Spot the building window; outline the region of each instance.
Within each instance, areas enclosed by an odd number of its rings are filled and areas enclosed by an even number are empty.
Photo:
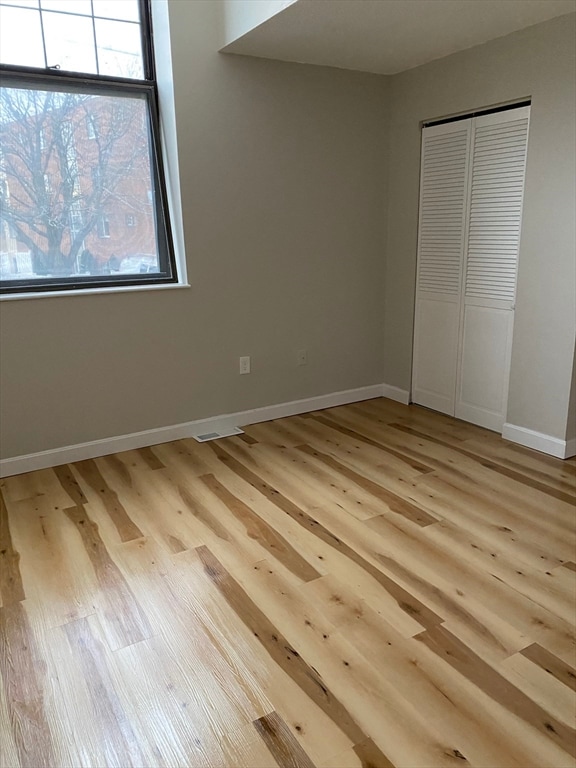
[[[89,114],[86,119],[87,135],[88,139],[92,140],[97,138],[97,125],[95,116]]]
[[[109,219],[103,215],[98,218],[97,225],[97,232],[99,238],[110,238],[110,232]]]
[[[84,217],[80,202],[80,201],[75,200],[72,205],[69,214],[70,239],[73,241],[82,233],[84,224]]]
[[[0,49],[0,122],[1,128],[0,175],[10,193],[2,194],[1,219],[15,234],[23,261],[31,265],[27,271],[0,273],[0,292],[13,293],[176,282],[177,278],[172,247],[161,158],[150,16],[147,0],[71,2],[2,5],[2,45]],[[139,227],[127,240],[116,226],[111,232],[106,210],[125,217],[126,227]],[[26,46],[19,44],[26,29]]]

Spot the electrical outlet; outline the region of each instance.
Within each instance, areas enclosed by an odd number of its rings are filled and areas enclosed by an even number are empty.
[[[251,370],[251,363],[250,356],[243,356],[239,358],[239,372],[241,375],[246,374],[250,374]]]
[[[304,350],[299,350],[297,353],[297,362],[299,366],[302,366],[307,365],[308,360],[307,357],[307,350],[303,349]]]

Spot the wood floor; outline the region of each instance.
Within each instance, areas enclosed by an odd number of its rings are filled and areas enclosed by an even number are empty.
[[[0,515],[0,763],[4,768],[58,766],[149,766],[227,768],[425,768],[471,766],[486,768],[556,768],[576,765],[576,705],[574,460],[563,462],[500,440],[497,435],[418,408],[380,399],[246,428],[246,435],[203,444],[186,440],[4,479]]]

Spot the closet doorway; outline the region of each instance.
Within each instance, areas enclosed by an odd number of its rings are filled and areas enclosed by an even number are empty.
[[[412,401],[489,429],[501,431],[506,415],[513,329],[530,106],[525,105],[425,126],[422,135],[418,252],[413,360]]]

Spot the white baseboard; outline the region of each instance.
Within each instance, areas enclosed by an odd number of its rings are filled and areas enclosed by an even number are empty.
[[[204,433],[221,430],[236,426],[240,427],[252,424],[380,397],[384,396],[402,402],[408,402],[408,394],[394,387],[378,384],[254,409],[202,419],[194,421],[127,434],[0,460],[0,477],[6,477],[77,461],[95,458],[123,451],[140,448],[190,437]]]
[[[519,444],[542,452],[553,456],[562,459],[568,458],[576,454],[576,440],[565,441],[536,431],[514,425],[509,423],[505,423],[501,433],[503,438]]]
[[[387,398],[407,405],[410,401],[410,395],[409,391],[390,385],[384,384],[382,386],[382,396]]]
[[[95,458],[118,452],[135,449],[195,436],[207,432],[239,427],[380,397],[385,397],[404,404],[409,404],[409,392],[390,385],[379,384],[360,388],[331,393],[314,397],[228,414],[127,434],[0,460],[0,477],[6,477],[77,461]],[[567,441],[511,424],[505,423],[502,433],[503,438],[562,459],[576,455],[576,439]]]

